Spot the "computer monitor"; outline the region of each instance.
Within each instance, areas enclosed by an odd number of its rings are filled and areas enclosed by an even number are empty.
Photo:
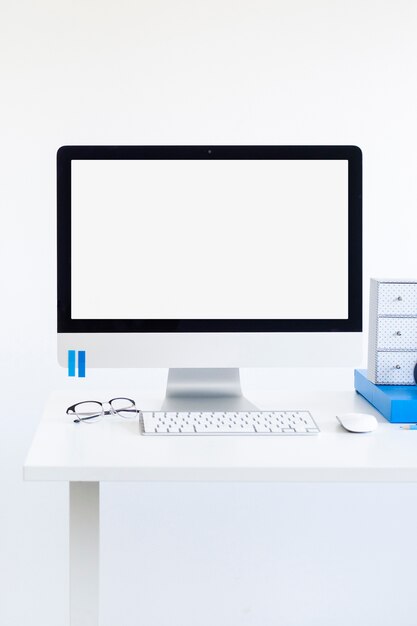
[[[216,406],[240,408],[247,405],[240,392],[239,367],[316,366],[346,366],[357,364],[361,354],[362,308],[362,154],[356,146],[63,146],[57,156],[58,244],[58,311],[59,363],[66,367],[68,350],[86,350],[88,367],[170,367],[166,405],[182,408]]]

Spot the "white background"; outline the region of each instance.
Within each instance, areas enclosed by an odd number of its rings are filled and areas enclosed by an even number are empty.
[[[336,160],[209,160],[72,161],[71,210],[72,317],[84,319],[298,319],[340,319],[348,317],[348,162]]]
[[[47,393],[53,388],[72,386],[77,394],[83,389],[80,380],[68,381],[56,363],[55,302],[55,151],[60,144],[208,144],[358,144],[364,151],[364,210],[365,296],[369,277],[416,277],[417,136],[416,115],[417,6],[414,0],[376,1],[367,0],[207,1],[177,0],[118,1],[78,0],[67,2],[22,0],[0,4],[1,111],[0,122],[1,291],[2,295],[0,485],[0,625],[67,626],[67,485],[23,484],[21,468]],[[296,626],[415,626],[417,610],[415,587],[417,552],[414,531],[417,514],[416,485],[160,485],[106,485],[103,489],[103,626],[159,625]],[[245,390],[263,385],[270,388],[308,386],[352,387],[352,372],[244,371]],[[85,385],[105,388],[107,383],[151,385],[162,392],[166,372],[89,372]],[[170,589],[154,609],[141,614],[143,594],[136,580],[142,568]],[[276,580],[279,591],[266,601],[262,582]],[[187,585],[193,601],[183,602]]]

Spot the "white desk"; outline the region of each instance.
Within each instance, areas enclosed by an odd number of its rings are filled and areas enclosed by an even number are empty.
[[[278,395],[262,394],[262,400],[250,397],[263,409],[309,409],[321,430],[321,435],[305,437],[256,436],[150,437],[140,436],[137,421],[126,421],[116,417],[105,418],[96,424],[74,424],[64,410],[74,402],[87,399],[67,392],[55,393],[49,398],[24,466],[24,480],[53,481],[69,481],[70,488],[70,626],[97,626],[99,591],[99,481],[276,481],[295,482],[340,481],[417,482],[417,432],[401,430],[398,425],[389,424],[360,396],[353,391],[321,393],[282,393]],[[336,412],[359,411],[376,414],[380,423],[377,432],[359,435],[345,432],[335,419]],[[145,410],[159,407],[157,399],[148,396],[137,403]],[[92,399],[106,400],[121,394],[105,391],[87,395]],[[135,392],[127,396],[138,399]]]

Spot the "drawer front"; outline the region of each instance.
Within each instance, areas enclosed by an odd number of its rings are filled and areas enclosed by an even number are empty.
[[[377,384],[402,385],[411,385],[415,384],[413,374],[415,365],[417,362],[417,351],[415,352],[377,352]]]
[[[378,293],[378,311],[379,315],[417,316],[417,283],[380,283]]]
[[[397,317],[392,317],[388,318],[379,318],[377,328],[377,345],[378,349],[391,350],[413,350],[417,351],[417,318]]]

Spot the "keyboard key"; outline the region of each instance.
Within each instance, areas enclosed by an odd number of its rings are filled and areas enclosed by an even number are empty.
[[[180,426],[180,432],[183,433],[194,433],[196,432],[193,425],[189,425],[185,424]]]
[[[253,433],[255,432],[253,424],[240,423],[240,431],[243,432],[247,433],[249,432]]]
[[[208,424],[196,424],[195,427],[195,431],[198,433],[207,433]]]
[[[255,424],[255,431],[258,433],[269,433],[271,432],[270,427],[264,424]]]

